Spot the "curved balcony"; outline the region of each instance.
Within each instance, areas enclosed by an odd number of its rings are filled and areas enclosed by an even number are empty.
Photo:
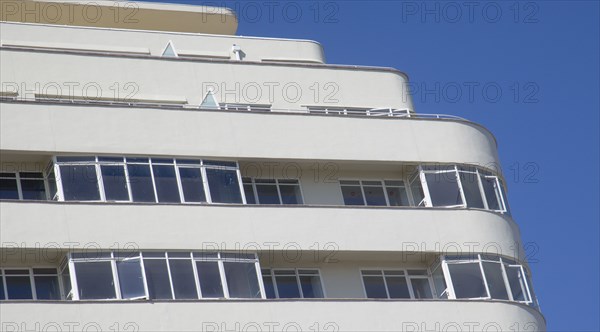
[[[68,330],[82,330],[94,328],[98,330],[116,329],[120,330],[187,331],[195,330],[212,331],[269,331],[288,330],[346,331],[441,331],[546,331],[545,318],[536,310],[524,305],[499,301],[425,301],[367,300],[333,300],[212,301],[146,302],[46,302],[3,302],[0,308],[1,325],[8,331],[29,328],[43,329],[72,327]]]

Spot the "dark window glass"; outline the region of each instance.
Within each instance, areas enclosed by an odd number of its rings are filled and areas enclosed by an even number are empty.
[[[219,203],[241,203],[241,193],[237,176],[237,171],[217,169],[206,169],[207,177],[211,195],[212,202]]]
[[[282,204],[303,204],[303,201],[300,188],[299,185],[280,185],[279,189],[281,194]]]
[[[504,280],[501,265],[498,263],[482,262],[485,275],[490,293],[490,296],[494,299],[502,299],[507,300],[509,299]]]
[[[341,186],[341,188],[345,205],[365,205],[360,185],[359,187],[357,184],[356,186]]]
[[[148,286],[148,290],[150,299],[172,299],[172,296],[166,259],[144,259],[145,274]]]
[[[33,299],[30,277],[28,276],[5,276],[6,280],[6,283],[8,299],[12,300],[17,299]]]
[[[266,298],[271,299],[272,299],[276,298],[275,289],[275,288],[272,277],[269,270],[264,270],[262,271],[263,279],[263,284],[265,289],[266,297]]]
[[[174,165],[153,165],[153,171],[157,194],[159,202],[166,203],[179,203],[181,202],[175,171]]]
[[[382,276],[363,276],[363,282],[365,287],[367,298],[372,298],[383,299],[388,298],[387,293],[385,287],[384,280]]]
[[[217,262],[205,262],[200,261],[196,262],[200,285],[202,296],[204,298],[220,298],[224,297],[222,284],[219,269]]]
[[[124,166],[114,166],[102,165],[101,167],[102,177],[106,199],[108,201],[129,201],[129,196],[126,179]]]
[[[479,265],[479,263],[464,263],[460,264],[448,264],[448,267],[454,288],[456,298],[478,298],[487,297],[487,293]]]
[[[449,206],[462,205],[463,203],[456,175],[456,172],[446,172],[448,173],[428,174],[425,175],[429,191],[433,206]]]
[[[470,173],[460,172],[460,178],[467,204],[468,207],[479,208],[484,208],[483,200],[480,192],[479,185],[478,177],[476,173]]]
[[[227,282],[229,294],[230,298],[261,298],[261,294],[256,270],[255,263],[229,262],[223,262],[224,270]]]
[[[168,261],[172,278],[173,286],[176,299],[198,299],[198,295],[195,280],[192,263],[191,259],[181,260],[173,259]]]
[[[136,164],[128,164],[127,166],[132,195],[133,202],[155,202],[154,190],[151,177],[150,165]]]
[[[0,179],[0,199],[11,199],[18,200],[19,198],[16,179]]]
[[[366,203],[370,206],[386,206],[387,204],[384,192],[383,187],[379,186],[364,186],[363,188],[364,190]]]
[[[285,275],[277,275],[277,271],[275,276],[279,298],[301,298],[300,290],[298,286],[298,282],[295,274]]]
[[[256,184],[256,190],[258,198],[259,204],[281,204],[278,193],[276,184]]]
[[[61,181],[63,189],[64,197],[65,201],[96,201],[100,199],[96,169],[93,165],[70,166],[64,165],[60,166]]]
[[[244,184],[244,190],[247,204],[257,204],[252,184]]]
[[[206,198],[203,185],[203,181],[200,168],[190,168],[180,167],[179,171],[184,198],[186,202],[206,202]]]
[[[61,296],[60,297],[60,292],[58,278],[57,276],[34,276],[37,299],[40,300],[60,300]],[[53,272],[56,273],[56,271]]]
[[[405,276],[396,276],[392,277],[386,276],[386,282],[388,287],[389,297],[392,298],[401,298],[408,299],[410,298],[410,294]]]
[[[45,184],[43,179],[39,180],[21,179],[21,185],[22,195],[24,200],[47,200],[46,193]]]
[[[323,298],[324,296],[319,276],[317,275],[300,275],[299,277],[302,290],[303,298]]]
[[[116,263],[122,299],[127,299],[144,297],[146,295],[144,287],[143,278],[140,259],[128,259],[130,260],[118,261]]]
[[[112,299],[116,298],[113,278],[111,264],[110,262],[81,262],[79,263],[75,263],[75,269],[80,299],[84,300],[101,299]]]

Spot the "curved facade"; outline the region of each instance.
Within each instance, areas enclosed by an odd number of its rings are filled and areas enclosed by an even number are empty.
[[[325,64],[322,46],[312,41],[232,36],[238,23],[228,10],[190,6],[139,4],[143,20],[135,27],[77,22],[63,27],[52,22],[18,19],[18,11],[0,21],[0,228],[0,321],[3,330],[94,329],[141,330],[393,330],[418,331],[441,330],[545,330],[516,222],[512,218],[494,136],[482,126],[456,117],[415,113],[408,90],[408,77],[396,69]],[[190,19],[211,10],[206,22],[189,27]],[[223,14],[227,19],[218,24],[214,16]]]

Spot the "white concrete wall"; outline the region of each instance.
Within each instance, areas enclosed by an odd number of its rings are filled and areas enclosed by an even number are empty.
[[[4,331],[46,330],[51,331],[107,330],[130,331],[288,331],[430,331],[546,331],[545,320],[539,312],[523,305],[497,301],[406,301],[372,300],[351,301],[335,300],[301,300],[229,301],[210,301],[141,303],[129,302],[95,303],[30,303],[7,302],[0,305],[0,323]]]

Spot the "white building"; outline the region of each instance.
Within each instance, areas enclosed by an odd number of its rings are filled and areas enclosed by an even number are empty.
[[[96,1],[36,0],[1,0],[0,35],[0,166],[0,321],[3,331],[107,330],[118,331],[223,331],[288,330],[331,331],[360,330],[453,331],[546,330],[535,297],[516,222],[511,218],[494,136],[480,125],[459,118],[415,113],[408,91],[408,77],[396,69],[326,64],[322,47],[314,41],[235,36],[238,21],[228,9],[182,5]]]

